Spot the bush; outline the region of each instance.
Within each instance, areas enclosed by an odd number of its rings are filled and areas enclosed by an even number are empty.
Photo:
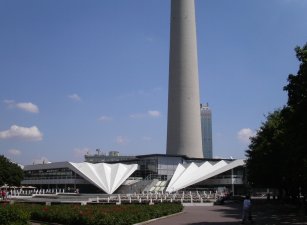
[[[10,205],[6,203],[4,203],[0,205],[0,224],[3,225],[27,225],[30,218],[30,212],[26,211],[28,210],[23,210],[23,209],[16,205]]]
[[[88,205],[84,206],[71,204],[63,204],[47,206],[35,204],[16,204],[12,206],[8,205],[2,205],[0,212],[0,225],[26,225],[29,219],[38,221],[63,224],[68,225],[124,225],[133,224],[159,217],[179,212],[183,209],[182,204],[170,203],[160,203],[162,204],[150,205],[140,204],[118,205]]]
[[[151,219],[178,212],[182,210],[181,204],[176,204],[164,203],[166,204],[148,205],[144,205],[140,204],[134,205],[89,205],[85,206],[77,205],[62,205],[42,206],[38,206],[32,207],[31,219],[36,220],[47,222],[53,222],[70,225],[124,225],[133,224]]]

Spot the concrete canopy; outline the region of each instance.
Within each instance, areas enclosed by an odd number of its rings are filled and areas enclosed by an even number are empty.
[[[189,164],[184,165],[179,163],[174,174],[165,192],[173,192],[184,188],[205,180],[227,171],[236,167],[244,165],[244,160],[239,160],[235,160],[229,163],[223,160],[220,161],[213,165],[207,161],[207,162],[203,163],[199,166],[193,162]]]
[[[75,172],[88,181],[104,191],[109,194],[112,194],[131,174],[137,169],[138,165],[136,164],[132,164],[130,165],[118,163],[114,164],[100,163],[94,164],[85,162],[81,163],[75,163],[69,162]]]

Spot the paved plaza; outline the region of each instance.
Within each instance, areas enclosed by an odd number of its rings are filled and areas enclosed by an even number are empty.
[[[230,206],[193,206],[185,207],[182,213],[162,219],[159,219],[152,222],[146,223],[152,225],[168,225],[172,224],[181,225],[185,225],[218,224],[239,224],[241,221],[240,209],[238,204]]]
[[[217,225],[224,225],[241,224],[241,209],[242,207],[240,202],[235,203],[231,203],[223,205],[195,207],[185,207],[182,213],[172,216],[146,223],[142,224],[155,225],[210,225],[208,224]],[[254,200],[253,215],[254,224],[278,225],[279,224],[295,224],[300,225],[307,224],[307,218],[301,210],[299,210],[294,206],[272,202],[267,202],[264,200]],[[250,224],[249,221],[244,224]]]

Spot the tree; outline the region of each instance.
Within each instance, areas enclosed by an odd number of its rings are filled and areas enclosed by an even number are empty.
[[[13,185],[19,186],[21,181],[23,178],[23,170],[17,164],[13,163],[5,157],[2,155],[0,155],[0,185],[8,184],[10,186],[15,186]]]
[[[295,113],[300,112],[304,109],[304,105],[306,108],[307,100],[307,42],[303,48],[297,47],[295,49],[297,58],[301,62],[299,68],[297,75],[290,74],[288,77],[288,85],[284,87],[284,90],[288,92],[288,106],[293,109]]]
[[[248,178],[252,185],[261,187],[282,188],[282,177],[285,172],[283,166],[283,160],[285,156],[286,150],[284,149],[285,131],[285,123],[283,115],[283,109],[281,110],[277,110],[267,116],[267,120],[262,125],[258,131],[255,137],[251,137],[251,143],[249,146],[249,150],[246,151],[247,158]]]
[[[288,77],[288,83],[283,89],[288,92],[288,101],[286,106],[269,114],[257,133],[251,140],[250,148],[246,151],[247,159],[248,180],[255,186],[272,187],[282,189],[286,191],[287,195],[294,197],[298,195],[300,191],[307,198],[307,118],[305,110],[307,107],[307,42],[302,48],[298,47],[295,48],[297,58],[300,62],[299,70],[296,75],[290,74]]]
[[[295,48],[297,58],[300,62],[299,70],[296,75],[290,74],[288,77],[288,85],[284,87],[284,90],[288,92],[288,103],[287,101],[288,109],[287,119],[288,123],[288,133],[289,141],[291,141],[291,147],[290,149],[293,155],[292,158],[294,166],[295,164],[296,171],[293,175],[295,181],[299,186],[300,191],[306,196],[307,194],[307,131],[307,118],[306,114],[307,102],[307,42],[302,48],[298,47]]]

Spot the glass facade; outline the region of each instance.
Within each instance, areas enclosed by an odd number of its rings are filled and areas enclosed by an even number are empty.
[[[132,177],[139,177],[146,180],[158,179],[159,180],[169,180],[173,175],[179,163],[183,163],[183,161],[182,157],[178,156],[170,156],[162,155],[154,154],[156,155],[137,156],[137,159],[123,162],[121,163],[132,164],[137,163],[139,166],[138,170],[134,172],[131,176]]]
[[[207,193],[210,191],[214,192],[220,188],[222,188],[222,187],[227,189],[235,194],[244,194],[246,190],[244,188],[245,174],[245,170],[244,166],[240,166],[233,169],[217,175],[208,179],[195,184],[183,189],[183,191],[207,191]],[[233,185],[236,185],[236,188],[234,189]]]
[[[38,188],[50,189],[51,188],[59,188],[64,189],[67,191],[73,191],[77,188],[83,191],[89,191],[96,192],[100,190],[98,189],[82,177],[72,170],[71,170],[68,162],[55,162],[57,163],[44,164],[28,165],[23,168],[24,174],[24,178],[21,183],[23,185],[29,185],[34,186]]]
[[[49,179],[47,180],[62,179],[84,179],[77,174],[68,168],[56,168],[54,169],[48,169],[32,170],[24,171],[24,181],[29,180],[44,180]]]
[[[202,139],[202,143],[204,158],[213,158],[212,136],[212,115],[211,110],[208,105],[208,103],[205,105],[200,104],[201,117],[201,121]]]

